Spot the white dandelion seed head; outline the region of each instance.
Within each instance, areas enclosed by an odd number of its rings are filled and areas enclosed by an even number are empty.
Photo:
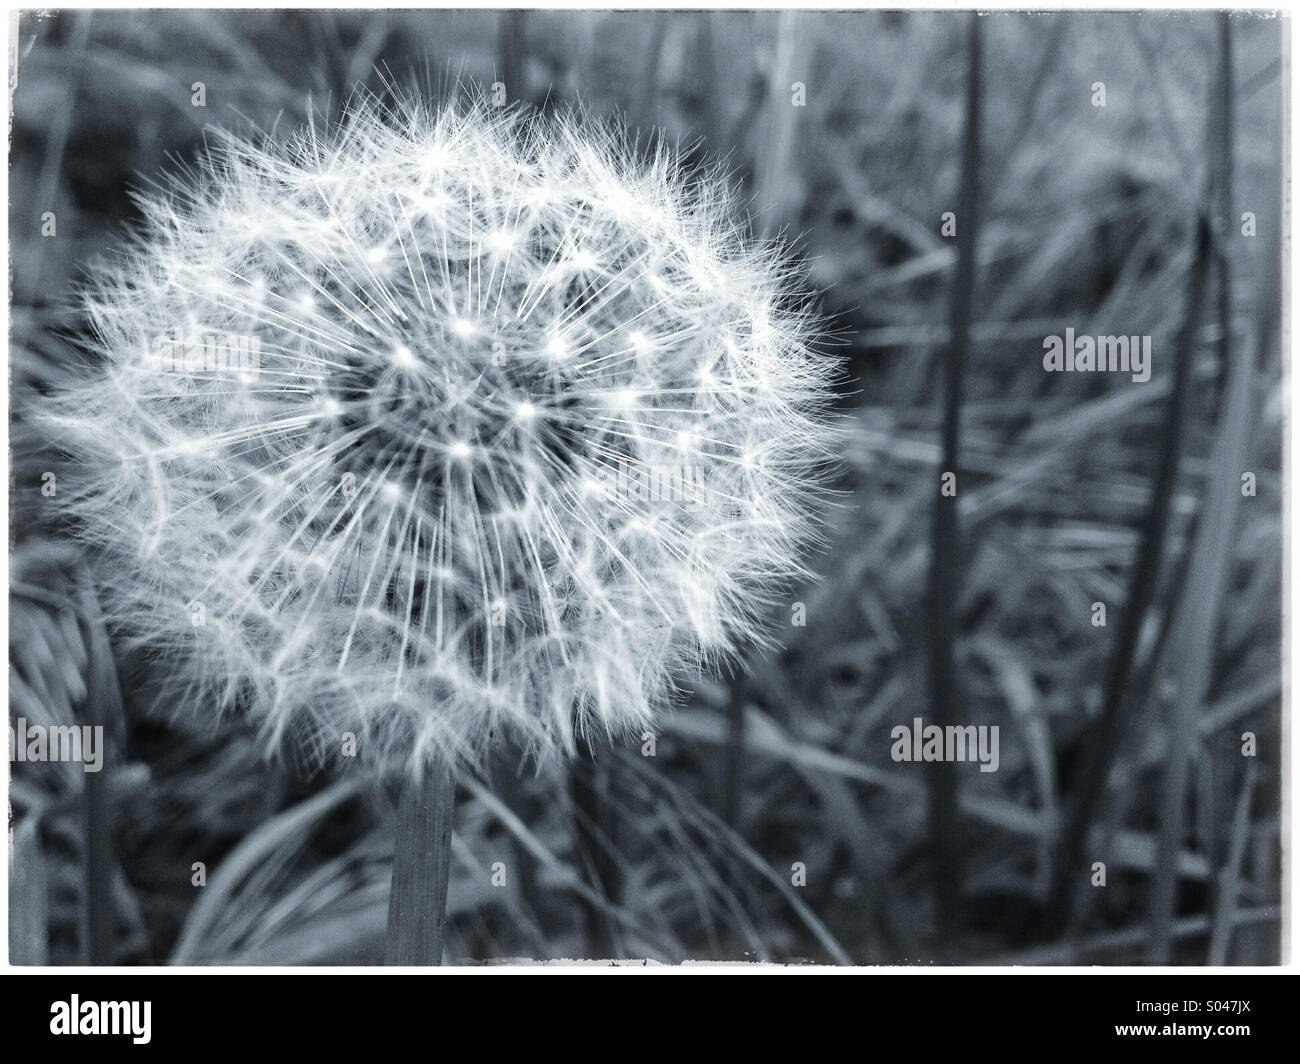
[[[433,751],[471,760],[502,732],[539,754],[569,749],[580,732],[638,733],[651,724],[679,676],[756,637],[767,596],[798,568],[799,553],[813,529],[810,491],[826,452],[827,361],[809,352],[816,321],[792,301],[790,272],[775,251],[746,242],[722,180],[682,174],[670,154],[635,161],[614,134],[594,133],[575,119],[543,119],[478,107],[359,101],[332,133],[312,128],[281,144],[229,140],[206,162],[203,174],[143,203],[147,222],[123,263],[98,276],[87,298],[104,370],[55,402],[58,435],[82,458],[75,514],[102,557],[106,597],[115,621],[143,644],[173,652],[189,705],[244,705],[274,738],[292,733],[326,755],[351,731],[361,753],[415,767]],[[237,338],[257,365],[197,359],[181,367],[158,359],[158,336]]]

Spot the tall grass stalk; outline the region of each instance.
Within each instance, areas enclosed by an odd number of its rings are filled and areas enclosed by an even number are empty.
[[[982,80],[982,18],[974,11],[969,15],[965,126],[957,217],[958,254],[949,318],[949,341],[944,353],[944,406],[940,473],[952,472],[960,485],[960,434],[964,376],[976,284],[976,260],[980,199]],[[931,558],[926,608],[929,622],[930,723],[944,728],[960,719],[962,696],[955,666],[956,610],[960,589],[960,534],[957,495],[941,491],[942,478],[936,478],[931,535]],[[954,927],[960,902],[961,872],[957,764],[941,761],[930,766],[928,811],[933,857],[934,884],[939,928],[946,933]]]
[[[1226,379],[1222,415],[1213,452],[1213,464],[1191,553],[1187,586],[1181,601],[1171,646],[1171,668],[1177,677],[1177,699],[1169,724],[1169,741],[1158,824],[1157,853],[1150,902],[1152,934],[1147,960],[1156,964],[1169,964],[1178,879],[1176,859],[1184,834],[1187,781],[1197,735],[1196,722],[1205,705],[1216,648],[1216,625],[1235,544],[1232,535],[1241,495],[1239,478],[1250,434],[1250,400],[1254,366],[1249,351],[1233,358],[1232,301],[1232,174],[1234,105],[1231,19],[1225,12],[1218,20],[1220,59],[1215,96],[1217,110],[1207,145],[1213,163],[1216,198],[1214,254],[1218,282],[1219,364]]]
[[[503,10],[498,17],[496,52],[497,78],[505,84],[508,97],[515,100],[526,99],[530,89],[527,80],[526,64],[528,59],[527,10]]]
[[[1085,739],[1077,788],[1064,816],[1053,873],[1047,919],[1055,930],[1070,923],[1085,851],[1119,747],[1123,724],[1145,704],[1152,664],[1137,662],[1138,646],[1162,570],[1175,485],[1181,455],[1196,344],[1200,333],[1211,252],[1212,182],[1207,174],[1195,220],[1184,315],[1174,344],[1173,381],[1166,399],[1149,502],[1141,527],[1138,546],[1103,683],[1102,710]]]

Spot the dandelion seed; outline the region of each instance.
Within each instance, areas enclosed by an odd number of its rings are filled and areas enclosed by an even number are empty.
[[[769,249],[744,244],[724,221],[734,206],[720,179],[683,176],[667,156],[647,167],[612,138],[566,119],[530,118],[493,108],[358,101],[327,141],[318,128],[283,143],[238,143],[219,151],[202,178],[146,205],[146,227],[121,263],[104,268],[89,293],[103,369],[51,402],[61,436],[82,461],[81,491],[67,493],[85,536],[103,557],[104,600],[118,629],[145,646],[174,649],[180,702],[243,708],[275,738],[292,732],[323,758],[350,731],[368,759],[415,774],[434,757],[471,764],[503,733],[541,756],[571,749],[575,738],[594,730],[639,735],[667,703],[674,679],[760,636],[764,604],[813,531],[809,489],[826,454],[827,363],[807,355],[815,322],[790,306],[790,272]],[[248,387],[221,386],[222,369],[178,386],[157,367],[158,337],[219,318],[222,332],[256,339],[262,363]],[[691,504],[651,496],[629,478],[671,463],[690,469]],[[194,600],[205,604],[203,638],[172,626]]]

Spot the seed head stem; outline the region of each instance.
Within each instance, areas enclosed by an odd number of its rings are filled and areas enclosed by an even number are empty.
[[[403,783],[397,810],[395,849],[385,946],[385,964],[392,966],[436,966],[442,963],[447,917],[447,903],[455,793],[455,779],[448,762],[440,756],[427,766],[420,778],[407,778]]]

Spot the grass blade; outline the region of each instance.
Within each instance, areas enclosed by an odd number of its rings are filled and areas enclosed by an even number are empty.
[[[974,11],[969,16],[965,130],[958,210],[958,252],[950,315],[950,341],[945,350],[941,471],[960,478],[960,430],[964,368],[969,339],[976,280],[975,258],[979,224],[982,87],[982,18]],[[961,552],[957,492],[944,493],[939,482],[935,484],[928,594],[931,723],[943,729],[959,720],[962,699],[955,667],[956,618]],[[941,931],[949,932],[958,912],[960,876],[957,764],[940,761],[930,766],[929,822],[933,851],[934,886]]]
[[[1168,394],[1149,504],[1143,519],[1137,555],[1130,572],[1128,587],[1103,685],[1102,710],[1087,739],[1079,772],[1079,783],[1065,817],[1053,879],[1049,917],[1057,929],[1069,922],[1084,853],[1118,748],[1123,723],[1144,700],[1147,683],[1136,660],[1140,635],[1152,604],[1163,565],[1172,500],[1182,449],[1194,354],[1200,332],[1212,239],[1209,217],[1211,209],[1211,182],[1207,179],[1196,220],[1184,315],[1175,344],[1173,382]]]
[[[1170,962],[1170,932],[1176,904],[1177,875],[1172,859],[1183,841],[1188,771],[1197,734],[1196,721],[1204,708],[1214,656],[1216,628],[1234,546],[1233,529],[1241,497],[1239,480],[1252,424],[1250,409],[1254,365],[1250,356],[1232,358],[1231,236],[1226,234],[1232,201],[1233,85],[1231,22],[1226,12],[1219,17],[1220,66],[1217,91],[1218,111],[1212,143],[1208,147],[1217,164],[1218,228],[1220,237],[1215,243],[1218,274],[1218,310],[1221,326],[1220,363],[1227,378],[1223,414],[1214,448],[1213,468],[1191,552],[1188,580],[1170,646],[1172,666],[1177,675],[1178,700],[1169,728],[1169,749],[1160,808],[1158,854],[1151,896],[1152,937],[1148,959],[1153,964]]]

